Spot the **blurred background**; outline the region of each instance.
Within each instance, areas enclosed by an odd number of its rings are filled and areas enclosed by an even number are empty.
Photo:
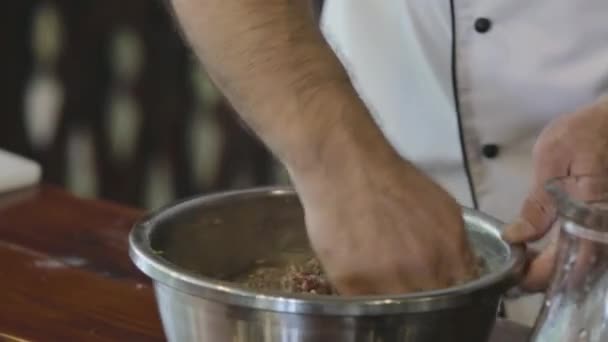
[[[62,186],[83,197],[108,199],[132,206],[153,209],[173,200],[196,194],[250,186],[288,183],[286,172],[243,126],[231,108],[215,88],[183,41],[164,3],[160,0],[11,0],[5,6],[0,17],[0,147],[35,160],[42,164],[44,181]],[[322,6],[315,1],[317,10]]]

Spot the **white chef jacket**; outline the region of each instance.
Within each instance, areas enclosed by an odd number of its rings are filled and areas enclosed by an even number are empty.
[[[387,138],[402,156],[413,162],[446,188],[463,204],[478,208],[505,221],[515,218],[531,183],[531,152],[535,139],[546,124],[558,115],[565,114],[594,101],[608,90],[608,0],[545,0],[535,1],[513,0],[482,1],[468,0],[326,0],[322,20],[324,35],[349,72],[354,85]],[[532,323],[539,304],[526,303],[510,306],[511,317],[525,323]]]

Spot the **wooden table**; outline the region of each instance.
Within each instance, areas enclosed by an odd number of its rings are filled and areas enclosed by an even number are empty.
[[[79,199],[56,187],[46,185],[0,196],[0,341],[163,341],[164,337],[157,312],[150,283],[131,263],[128,254],[127,236],[132,225],[142,212],[107,202]],[[493,342],[511,342],[524,341],[527,330],[510,322],[499,322]]]

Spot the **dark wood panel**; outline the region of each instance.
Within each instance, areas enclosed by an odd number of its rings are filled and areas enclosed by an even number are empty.
[[[24,106],[23,97],[28,79],[31,75],[32,57],[31,44],[32,18],[37,1],[29,0],[13,1],[0,12],[0,62],[0,107],[3,111],[0,115],[0,147],[19,152],[28,156],[32,154],[31,146],[28,139],[23,118]]]
[[[4,53],[0,56],[0,103],[2,122],[0,126],[0,147],[34,158],[43,165],[45,181],[65,186],[72,183],[68,180],[70,138],[76,132],[90,133],[93,165],[89,169],[95,170],[96,193],[102,198],[136,206],[145,206],[149,185],[146,181],[153,163],[157,161],[167,161],[170,169],[170,183],[175,190],[175,197],[185,197],[197,193],[230,188],[237,184],[242,187],[273,183],[274,161],[257,139],[253,139],[242,126],[231,108],[224,103],[216,107],[216,99],[207,99],[195,92],[192,81],[196,60],[182,40],[177,27],[162,1],[131,0],[127,2],[116,0],[47,0],[10,0],[10,10],[0,13],[0,45]],[[33,147],[27,133],[24,103],[26,91],[35,78],[33,73],[42,70],[60,84],[61,94],[58,127],[47,145]],[[209,146],[192,146],[189,137],[195,106],[198,102],[204,107],[203,112],[208,113],[212,123],[220,126],[221,140],[230,142],[220,152],[220,159],[230,161],[209,166],[219,176],[205,184],[198,184],[190,150],[203,150]],[[117,159],[113,154],[109,128],[110,102],[115,94],[129,98],[139,110],[139,134],[135,136],[132,157]],[[37,11],[41,4],[52,5],[58,15],[60,30],[60,48],[57,60],[41,68],[32,45],[33,29]],[[141,44],[130,46],[141,54],[143,65],[128,85],[120,83],[121,75],[114,74],[112,43],[119,33],[125,30],[132,33]],[[214,122],[219,115],[213,111],[228,108],[230,112]]]

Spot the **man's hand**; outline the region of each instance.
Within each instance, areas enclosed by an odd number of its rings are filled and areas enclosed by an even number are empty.
[[[335,159],[303,174],[292,172],[293,179],[304,206],[308,231],[312,244],[330,279],[341,294],[394,294],[442,288],[471,279],[476,276],[476,259],[471,250],[464,227],[461,208],[444,190],[387,147],[369,141],[361,143],[363,136],[353,137],[359,141],[340,137],[340,133],[334,133],[331,138]]]
[[[172,0],[173,6],[188,39],[205,65],[207,71],[247,123],[288,168],[304,206],[310,238],[328,274],[340,291],[345,294],[396,293],[441,287],[469,277],[475,266],[465,233],[459,207],[442,189],[397,155],[384,137],[350,83],[348,75],[321,35],[306,1],[282,0]]]
[[[533,152],[534,166],[534,178],[533,189],[525,201],[518,220],[505,231],[504,237],[511,242],[531,242],[540,240],[551,228],[556,220],[556,210],[549,195],[545,191],[544,187],[547,181],[556,177],[575,175],[601,175],[608,176],[608,97],[604,97],[592,105],[581,109],[574,113],[558,118],[544,129],[537,141]],[[521,285],[524,290],[537,291],[545,289],[553,273],[554,264],[557,248],[557,240],[554,240],[547,248],[533,258],[529,267],[528,273]]]

